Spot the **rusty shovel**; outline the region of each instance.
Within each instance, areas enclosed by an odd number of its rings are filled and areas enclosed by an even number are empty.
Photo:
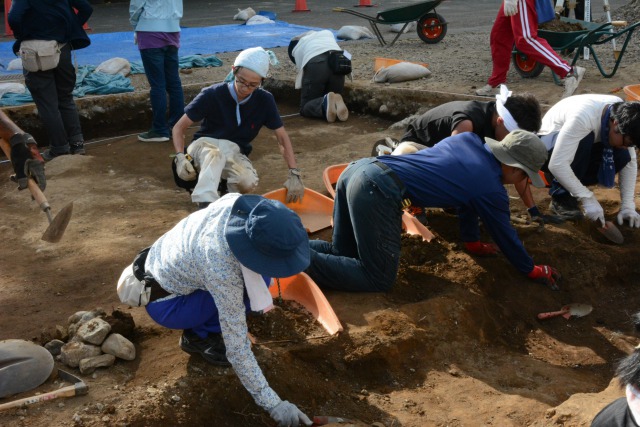
[[[578,317],[582,317],[588,315],[593,309],[591,305],[579,303],[574,303],[563,306],[561,310],[557,311],[540,313],[537,316],[538,319],[543,320],[559,316],[563,316],[566,320],[573,316]]]

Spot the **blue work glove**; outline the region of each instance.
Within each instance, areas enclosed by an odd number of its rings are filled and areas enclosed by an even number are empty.
[[[541,225],[548,224],[559,224],[564,222],[564,219],[560,216],[556,215],[542,214],[536,206],[527,209],[529,215],[531,220],[531,222],[535,222]]]
[[[292,404],[287,401],[282,401],[272,409],[271,408],[270,415],[273,420],[277,422],[278,427],[295,427],[300,425],[301,423],[306,426],[310,426],[313,424],[311,420],[293,404]]]

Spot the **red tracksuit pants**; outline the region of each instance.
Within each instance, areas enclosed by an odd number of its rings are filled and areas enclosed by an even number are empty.
[[[518,0],[518,13],[510,17],[505,15],[503,5],[500,8],[491,31],[490,42],[493,64],[492,74],[487,83],[494,87],[506,82],[507,73],[509,69],[514,41],[518,50],[533,59],[551,68],[553,72],[563,78],[571,71],[570,65],[553,50],[545,39],[538,37],[537,24],[536,0]]]

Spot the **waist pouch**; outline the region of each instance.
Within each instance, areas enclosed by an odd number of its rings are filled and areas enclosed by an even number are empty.
[[[22,61],[23,68],[30,72],[46,71],[57,67],[59,62],[61,49],[65,44],[52,40],[25,40],[20,43],[19,55]]]
[[[131,306],[144,306],[156,300],[170,295],[170,293],[163,289],[153,276],[145,272],[144,266],[150,247],[142,250],[135,258],[132,264],[124,269],[118,282],[117,289],[118,296],[122,302]]]
[[[352,71],[352,63],[350,59],[345,56],[343,51],[330,51],[328,59],[328,64],[333,73],[337,75],[349,75]]]

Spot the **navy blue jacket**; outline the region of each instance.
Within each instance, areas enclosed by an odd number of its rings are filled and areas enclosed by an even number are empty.
[[[83,28],[94,10],[87,0],[13,0],[8,16],[8,22],[14,34],[16,41],[13,46],[14,53],[19,51],[20,43],[24,40],[55,40],[61,43],[70,43],[73,49],[80,49],[90,45],[90,40]],[[77,14],[73,9],[77,9]]]

